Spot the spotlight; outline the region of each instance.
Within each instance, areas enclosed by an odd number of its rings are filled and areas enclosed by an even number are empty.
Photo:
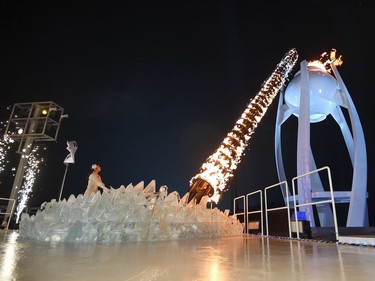
[[[50,112],[57,111],[57,108],[55,107],[45,107],[47,108],[43,108],[41,111],[41,114],[44,115],[46,115]]]

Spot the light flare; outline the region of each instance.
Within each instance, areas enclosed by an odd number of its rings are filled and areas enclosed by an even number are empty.
[[[284,86],[290,73],[297,62],[298,56],[296,49],[291,49],[283,58],[277,66],[275,70],[263,84],[260,90],[253,100],[251,99],[249,104],[235,124],[233,128],[224,139],[217,150],[207,158],[206,162],[201,167],[199,173],[190,180],[189,196],[188,201],[195,199],[198,204],[202,197],[207,195],[210,197],[208,201],[218,203],[222,193],[225,189],[229,180],[233,177],[233,173],[240,162],[251,136],[277,94]]]

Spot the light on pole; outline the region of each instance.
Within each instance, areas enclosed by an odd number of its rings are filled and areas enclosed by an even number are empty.
[[[4,222],[9,226],[15,208],[13,208],[12,200],[15,200],[17,205],[18,194],[22,185],[24,178],[25,170],[27,163],[27,158],[26,156],[30,154],[34,142],[55,141],[57,137],[60,128],[61,120],[66,116],[62,107],[51,101],[47,101],[43,102],[36,102],[18,103],[14,104],[11,112],[5,132],[10,138],[19,144],[17,152],[21,155],[17,170],[10,195],[6,213],[11,215],[4,216]]]

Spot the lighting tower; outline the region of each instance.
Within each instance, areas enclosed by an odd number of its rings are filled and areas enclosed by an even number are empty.
[[[11,192],[9,199],[14,199],[16,203],[18,196],[24,177],[25,169],[27,165],[27,157],[30,153],[34,142],[51,141],[55,141],[59,131],[61,120],[68,115],[64,115],[64,109],[52,101],[47,101],[45,102],[38,102],[18,103],[14,104],[8,122],[5,132],[10,138],[19,143],[17,152],[21,155]],[[14,211],[13,204],[9,201],[6,212],[10,217],[9,222],[7,215],[4,219],[4,222],[9,223]]]
[[[280,94],[275,132],[275,152],[277,169],[280,182],[286,180],[282,156],[281,135],[281,126],[291,115],[295,115],[298,119],[297,148],[297,175],[303,175],[317,169],[310,145],[310,123],[317,123],[325,120],[327,116],[331,115],[340,128],[351,160],[353,171],[351,191],[333,191],[335,202],[349,203],[347,222],[347,227],[368,226],[367,203],[367,162],[366,149],[363,131],[358,114],[348,91],[336,67],[336,62],[342,63],[341,58],[335,59],[335,50],[332,50],[330,59],[324,63],[316,61],[311,63],[304,61],[300,62],[300,69],[286,88],[284,98]],[[329,193],[325,190],[318,174],[311,174],[311,176],[305,177],[297,182],[298,188],[298,193],[297,197],[300,204],[308,203],[330,197]],[[333,212],[328,204],[319,204],[317,209],[321,227],[333,225]],[[312,206],[308,205],[300,208],[306,212],[306,217],[314,228],[315,224]],[[341,107],[346,108],[351,124],[349,128]],[[334,75],[330,74],[331,69]],[[283,195],[286,201],[286,194]]]

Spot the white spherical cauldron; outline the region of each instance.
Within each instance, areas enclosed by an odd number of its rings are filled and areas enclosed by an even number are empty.
[[[334,109],[338,105],[332,101],[332,100],[338,88],[337,80],[327,72],[316,66],[308,66],[309,81],[310,89],[310,122],[313,123],[319,122],[325,119]],[[301,71],[299,71],[288,85],[285,92],[285,102],[295,116],[299,117],[299,112],[301,88]]]

